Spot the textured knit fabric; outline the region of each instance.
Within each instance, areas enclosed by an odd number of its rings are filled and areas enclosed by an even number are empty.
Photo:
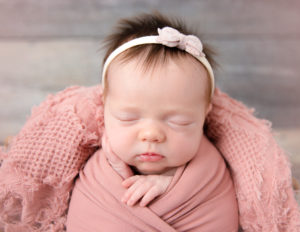
[[[238,229],[238,210],[234,187],[229,172],[221,155],[205,136],[203,136],[197,154],[190,162],[178,168],[167,191],[157,199],[152,202],[146,207],[142,207],[138,205],[133,207],[127,206],[120,200],[126,190],[122,185],[123,178],[115,171],[108,161],[106,151],[110,149],[99,150],[87,163],[76,182],[73,192],[68,214],[67,227],[67,232],[86,232],[103,231],[118,232],[126,228],[126,231],[168,232],[181,231],[197,231],[213,232],[217,231],[228,232],[236,232]]]
[[[13,142],[0,169],[0,214],[1,218],[0,223],[5,225],[5,231],[27,232],[38,231],[63,231],[65,222],[66,212],[74,179],[78,173],[78,171],[88,158],[95,150],[99,144],[103,119],[102,108],[102,104],[99,97],[101,93],[99,87],[90,88],[72,87],[54,96],[51,96],[37,108],[34,108],[31,116],[21,131],[16,137]]]
[[[51,96],[37,108],[34,109],[31,116],[21,131],[15,138],[10,146],[9,151],[0,151],[0,157],[4,158],[0,171],[0,228],[3,227],[5,232],[50,231],[64,231],[71,190],[73,189],[75,177],[91,155],[99,148],[103,129],[103,109],[100,86],[86,88],[82,87],[71,87],[54,96]],[[287,157],[277,145],[272,135],[269,124],[265,121],[255,118],[250,110],[240,103],[217,90],[216,89],[213,99],[213,109],[207,119],[207,135],[222,154],[229,165],[235,188],[238,202],[240,224],[244,231],[249,232],[265,231],[284,232],[300,232],[300,214],[292,188],[290,165]]]

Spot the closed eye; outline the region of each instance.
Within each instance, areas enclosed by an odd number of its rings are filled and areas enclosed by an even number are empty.
[[[181,127],[185,126],[188,126],[192,124],[192,122],[188,121],[169,121],[168,123],[172,126],[183,126]]]
[[[124,122],[134,122],[138,120],[138,118],[137,117],[133,117],[121,116],[116,116],[118,117],[114,117],[119,121]]]

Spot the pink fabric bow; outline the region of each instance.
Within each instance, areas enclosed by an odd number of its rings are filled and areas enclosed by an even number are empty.
[[[185,35],[181,33],[177,30],[173,28],[169,27],[165,27],[161,29],[159,27],[158,29],[158,33],[157,42],[169,47],[177,47],[182,50],[184,50],[189,53],[195,56],[204,56],[206,55],[202,52],[203,48],[202,42],[199,39],[199,38],[193,35]]]

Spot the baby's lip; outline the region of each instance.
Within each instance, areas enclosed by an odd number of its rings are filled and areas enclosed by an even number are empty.
[[[140,154],[136,157],[141,161],[148,162],[154,162],[159,161],[164,158],[164,156],[160,154],[152,152],[147,152],[145,153]]]

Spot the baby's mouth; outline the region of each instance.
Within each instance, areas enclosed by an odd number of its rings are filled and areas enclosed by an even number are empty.
[[[144,153],[137,156],[138,160],[145,162],[155,162],[159,161],[165,157],[161,155],[156,153],[148,152],[149,153]]]

